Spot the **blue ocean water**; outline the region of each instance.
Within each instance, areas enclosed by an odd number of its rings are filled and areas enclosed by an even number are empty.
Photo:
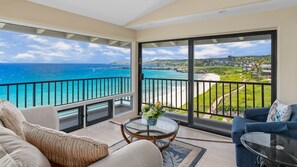
[[[122,65],[100,64],[0,64],[0,84],[11,83],[27,82],[48,81],[56,80],[75,79],[95,78],[108,77],[130,77],[130,69],[122,68],[128,66]],[[146,78],[161,78],[182,79],[186,79],[188,74],[174,71],[175,70],[142,70]]]
[[[33,84],[24,85],[0,86],[0,98],[8,100],[15,104],[20,108],[29,107],[36,105],[42,105],[46,104],[53,105],[60,105],[80,101],[87,99],[91,99],[95,97],[103,97],[132,91],[131,90],[131,82],[130,78],[125,78],[121,84],[120,79],[107,80],[90,80],[83,83],[83,81],[69,82],[53,82],[41,84],[36,84],[34,89]],[[34,82],[77,79],[98,78],[121,77],[131,77],[131,72],[128,66],[122,65],[98,64],[0,64],[0,84],[10,84],[28,82]],[[143,70],[145,78],[156,78],[179,79],[186,79],[188,74],[177,72],[173,70]],[[148,85],[152,83],[144,83]],[[124,87],[122,91],[120,87]]]

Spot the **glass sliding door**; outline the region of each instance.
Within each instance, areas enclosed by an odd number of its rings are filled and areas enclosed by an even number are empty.
[[[276,31],[266,31],[264,32],[257,32],[225,35],[205,37],[193,38],[185,40],[179,40],[144,43],[140,44],[140,54],[141,66],[140,71],[143,75],[139,83],[141,84],[141,104],[152,104],[159,100],[163,104],[167,112],[166,116],[170,116],[177,120],[185,121],[189,126],[200,127],[204,126],[205,129],[214,128],[219,131],[227,130],[230,134],[230,129],[234,116],[242,116],[245,109],[252,108],[268,107],[276,98]]]
[[[272,73],[272,39],[271,34],[243,34],[227,37],[224,36],[215,38],[199,39],[194,41],[194,72],[195,76],[194,83],[194,97],[193,102],[194,118],[208,119],[232,123],[234,116],[238,115],[242,116],[245,109],[252,108],[266,107],[271,105],[271,101],[272,93],[271,89]]]
[[[161,102],[166,109],[169,114],[173,114],[182,115],[187,117],[188,113],[188,107],[187,105],[188,99],[188,40],[181,40],[179,41],[171,41],[151,43],[146,43],[142,45],[142,72],[143,76],[142,85],[142,104],[153,104],[156,102]]]

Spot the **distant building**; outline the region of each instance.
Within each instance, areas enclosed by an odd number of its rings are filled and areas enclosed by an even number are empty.
[[[262,71],[263,76],[270,77],[271,77],[271,65],[269,64],[263,64],[261,65]]]

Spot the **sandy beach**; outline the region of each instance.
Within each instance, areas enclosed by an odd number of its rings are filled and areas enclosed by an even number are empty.
[[[172,104],[172,107],[176,107],[177,108],[181,106],[187,102],[187,97],[188,95],[186,93],[186,82],[183,82],[181,86],[179,82],[177,85],[173,84],[172,90],[172,92],[169,84],[167,91],[167,97],[166,94],[166,88],[163,88],[163,101],[162,99],[162,95],[160,85],[159,88],[159,96],[157,96],[157,91],[155,91],[155,102],[158,101],[164,102],[163,103],[163,104],[167,102],[167,104]],[[197,85],[195,81],[194,86],[194,97],[208,91],[209,89],[214,83],[208,84],[210,83],[205,83],[204,88],[203,90],[203,82],[199,82],[198,87],[199,85],[199,94],[197,91]],[[220,80],[220,76],[212,73],[206,73],[208,74],[203,74],[199,79],[199,80],[212,81],[218,81]],[[147,104],[149,99],[149,98],[147,92],[146,96]],[[154,102],[153,101],[153,98],[150,98],[150,103]],[[145,99],[143,94],[143,96],[143,102]],[[152,97],[152,92],[151,95]]]

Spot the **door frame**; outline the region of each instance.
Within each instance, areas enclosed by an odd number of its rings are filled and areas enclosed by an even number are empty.
[[[142,99],[142,81],[144,78],[142,71],[142,44],[152,43],[165,42],[176,41],[187,40],[188,42],[188,98],[188,116],[187,122],[183,125],[200,129],[200,128],[194,125],[193,105],[194,93],[193,95],[194,83],[194,41],[200,40],[211,39],[237,37],[245,36],[266,35],[271,35],[271,105],[277,97],[277,32],[276,28],[271,30],[258,31],[254,31],[239,33],[235,33],[219,35],[207,36],[187,38],[182,38],[162,40],[153,41],[139,42],[138,45],[138,115],[141,111]],[[220,133],[221,132],[213,131],[216,133]],[[212,131],[214,130],[209,130]]]

